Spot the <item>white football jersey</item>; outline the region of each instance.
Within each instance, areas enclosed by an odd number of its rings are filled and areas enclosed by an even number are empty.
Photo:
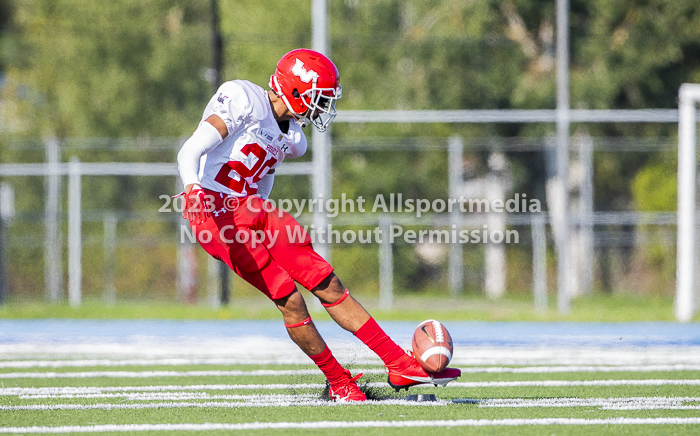
[[[285,157],[295,158],[305,154],[307,142],[301,126],[291,119],[287,133],[282,132],[273,114],[267,91],[261,87],[245,80],[234,80],[223,84],[209,102],[204,111],[202,121],[215,114],[225,122],[229,135],[215,148],[201,156],[199,179],[203,188],[239,197],[255,194],[257,190],[257,182],[271,170],[281,164]]]

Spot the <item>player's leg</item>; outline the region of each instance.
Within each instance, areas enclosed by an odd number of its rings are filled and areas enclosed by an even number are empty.
[[[349,370],[344,369],[335,358],[316,328],[309,314],[304,300],[299,292],[295,289],[291,294],[274,301],[278,308],[282,312],[285,326],[290,337],[314,362],[324,374],[329,381],[331,397],[336,400],[355,401],[366,401],[366,395],[360,391],[355,382],[362,374],[352,377]]]
[[[336,275],[333,273],[311,291],[321,302],[330,316],[339,326],[352,333],[378,355],[387,366],[394,366],[397,362],[412,360],[381,328],[366,310],[352,297]]]
[[[273,301],[283,316],[284,324],[291,339],[309,356],[318,355],[326,348],[326,344],[320,334],[315,327],[301,294],[295,289],[292,293],[284,297]]]
[[[397,390],[423,383],[445,384],[455,379],[461,375],[461,371],[453,368],[447,368],[439,373],[428,374],[412,356],[408,354],[391,339],[371,316],[349,293],[334,273],[311,290],[319,299],[333,320],[343,328],[351,332],[377,354],[384,363],[388,371],[388,383]]]
[[[225,215],[207,219],[203,225],[207,232],[197,239],[209,254],[223,261],[241,277],[262,292],[275,303],[282,314],[285,326],[290,337],[314,362],[329,380],[331,396],[336,400],[363,401],[367,398],[359,389],[355,382],[362,374],[353,378],[350,373],[339,364],[312,322],[305,303],[292,278],[270,255],[264,244],[254,242],[252,225],[255,217],[249,216],[250,209],[241,209],[242,216],[234,211]],[[239,237],[233,232],[246,234]]]
[[[333,320],[342,328],[352,333],[357,332],[365,323],[371,319],[371,316],[358,301],[353,298],[334,273],[332,273],[315,287],[311,291],[320,301]]]
[[[331,317],[344,329],[351,332],[377,354],[389,369],[390,381],[394,386],[409,384],[413,385],[432,380],[431,376],[424,371],[412,356],[407,355],[381,328],[366,310],[353,298],[335,275],[331,266],[312,249],[310,238],[294,218],[286,212],[275,210],[267,214],[264,225],[265,231],[279,236],[276,242],[268,247],[271,256],[293,279],[301,284],[319,298]],[[420,377],[420,381],[405,379],[404,375]],[[451,380],[459,375],[455,375]]]

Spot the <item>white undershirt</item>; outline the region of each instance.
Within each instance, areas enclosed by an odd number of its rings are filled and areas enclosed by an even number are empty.
[[[213,125],[206,121],[202,121],[189,139],[184,143],[177,156],[178,168],[181,179],[184,186],[200,183],[200,176],[199,176],[201,156],[210,151],[220,144],[224,140],[219,132]]]

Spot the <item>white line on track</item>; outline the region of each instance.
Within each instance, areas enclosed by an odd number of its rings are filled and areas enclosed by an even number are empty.
[[[267,423],[263,422],[230,424],[225,423],[183,424],[137,424],[115,425],[38,427],[0,427],[0,433],[77,433],[159,431],[242,431],[276,429],[328,429],[351,428],[384,428],[459,427],[514,426],[537,425],[543,426],[558,425],[568,426],[573,425],[700,425],[700,418],[673,418],[616,418],[594,419],[562,418],[476,420],[467,419],[459,420],[376,421],[331,421],[309,422],[275,422]]]

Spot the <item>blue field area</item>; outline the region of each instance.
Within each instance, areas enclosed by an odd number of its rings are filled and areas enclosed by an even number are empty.
[[[452,336],[456,346],[526,346],[563,346],[594,347],[700,346],[700,325],[661,322],[619,323],[569,323],[565,322],[549,323],[519,322],[450,322],[445,324]],[[244,337],[266,337],[277,339],[288,338],[281,321],[183,321],[161,320],[51,320],[0,320],[0,344],[43,343],[75,343],[101,341],[113,343],[127,343],[135,341],[154,340],[163,343],[175,343],[185,339],[204,337],[211,339],[232,339]],[[390,336],[400,343],[409,343],[411,335],[417,324],[412,322],[387,322],[380,323]],[[321,321],[316,323],[323,336],[330,341],[354,340],[353,336],[330,321]]]

